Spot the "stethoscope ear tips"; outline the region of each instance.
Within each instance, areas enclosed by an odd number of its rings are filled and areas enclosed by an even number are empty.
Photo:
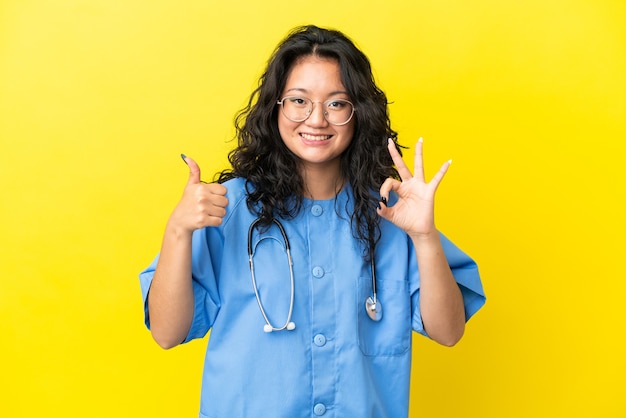
[[[285,327],[276,329],[272,327],[273,326],[269,324],[265,324],[263,327],[264,332],[269,333],[273,332],[274,330],[278,331],[286,329],[290,331],[294,330],[296,327],[294,322],[289,322]]]

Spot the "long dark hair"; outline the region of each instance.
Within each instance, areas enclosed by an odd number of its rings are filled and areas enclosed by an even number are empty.
[[[397,133],[391,129],[386,95],[376,86],[368,58],[356,47],[352,41],[339,31],[325,29],[310,25],[296,28],[278,45],[245,108],[236,115],[235,123],[238,146],[228,155],[232,167],[220,173],[217,180],[221,183],[238,176],[247,179],[247,206],[261,218],[261,224],[268,225],[275,216],[289,219],[295,217],[302,207],[305,186],[299,170],[300,161],[284,144],[279,133],[277,120],[279,108],[277,101],[284,88],[289,72],[296,61],[305,56],[315,56],[336,60],[340,68],[341,79],[354,106],[355,130],[350,144],[341,157],[341,174],[351,185],[354,195],[354,212],[350,215],[355,237],[363,243],[366,256],[380,237],[379,218],[375,211],[379,198],[376,192],[384,180],[389,177],[399,178],[387,149],[388,137],[396,141]]]

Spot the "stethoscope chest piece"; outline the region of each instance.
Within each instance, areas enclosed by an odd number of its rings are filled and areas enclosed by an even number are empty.
[[[365,306],[366,311],[369,317],[374,321],[380,321],[382,318],[382,306],[380,302],[374,297],[371,296],[366,299]]]

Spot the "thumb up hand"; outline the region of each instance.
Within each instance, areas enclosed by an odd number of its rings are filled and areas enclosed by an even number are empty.
[[[216,183],[206,183],[201,180],[201,170],[197,163],[192,159],[182,154],[183,161],[189,166],[189,177],[181,198],[170,217],[169,226],[182,233],[190,233],[197,229],[210,226],[217,226],[222,223],[222,219],[226,214],[226,208],[229,200],[225,197],[227,190],[223,185]]]

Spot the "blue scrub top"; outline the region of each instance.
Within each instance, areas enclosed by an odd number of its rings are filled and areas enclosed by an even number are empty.
[[[200,412],[200,418],[247,417],[391,417],[395,418],[408,416],[412,329],[426,336],[420,313],[420,283],[415,252],[411,240],[402,230],[385,220],[381,220],[381,238],[375,253],[378,297],[383,307],[382,321],[374,322],[365,313],[365,299],[372,294],[371,267],[363,256],[363,249],[353,235],[350,222],[353,200],[351,188],[347,185],[334,200],[305,200],[303,208],[294,220],[281,220],[290,242],[295,280],[295,300],[292,320],[296,325],[295,330],[266,333],[263,329],[265,322],[256,300],[249,267],[247,243],[249,226],[257,217],[246,208],[245,179],[234,179],[225,183],[229,205],[221,226],[196,230],[193,236],[192,269],[195,308],[193,322],[186,341],[204,337],[211,328],[204,366]],[[274,225],[264,232],[255,231],[253,236],[255,275],[261,300],[271,323],[278,328],[285,323],[290,305],[290,277],[284,240],[278,228]],[[442,244],[453,273],[463,294],[467,320],[486,302],[476,263],[442,235]],[[146,326],[150,326],[146,300],[158,258],[140,276],[145,312]]]

